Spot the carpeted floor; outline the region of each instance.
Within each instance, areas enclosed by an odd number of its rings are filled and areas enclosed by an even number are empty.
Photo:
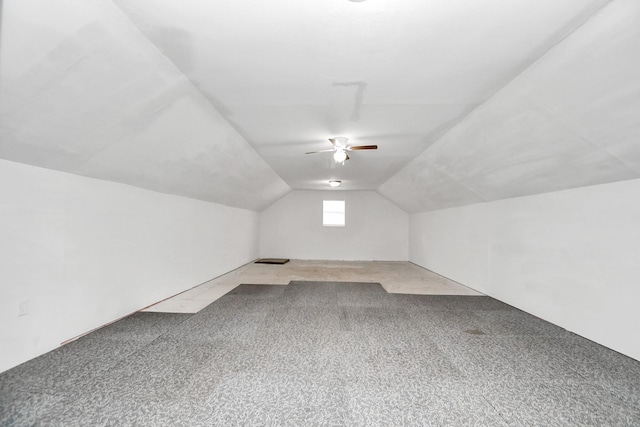
[[[640,363],[485,296],[436,296],[387,294],[378,283],[291,282],[288,286],[242,285],[196,314],[138,313],[0,375],[0,426],[43,425],[78,426],[114,425],[123,426],[265,425],[335,426],[464,425],[500,426],[640,425]]]

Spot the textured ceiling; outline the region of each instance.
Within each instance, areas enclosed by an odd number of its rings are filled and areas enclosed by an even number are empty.
[[[517,77],[379,188],[379,192],[411,212],[417,212],[631,179],[640,178],[640,1],[622,0],[608,5],[582,27]]]
[[[109,1],[20,0],[6,3],[3,10],[0,103],[0,158],[133,185],[157,191],[251,209],[260,210],[291,190],[271,168],[178,69]]]
[[[328,179],[343,179],[345,189],[375,189],[407,211],[417,212],[640,177],[640,43],[640,3],[633,0],[459,0],[273,1],[59,0],[24,0],[5,2],[2,14],[0,93],[0,158],[259,211],[293,189],[326,189]],[[346,135],[355,144],[379,144],[379,151],[357,152],[343,165],[333,163],[330,154],[303,155],[307,151],[329,148],[328,137]]]

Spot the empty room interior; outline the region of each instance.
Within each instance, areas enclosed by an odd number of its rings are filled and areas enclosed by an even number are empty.
[[[640,3],[636,0],[246,0],[242,1],[96,0],[0,0],[0,425],[640,425]]]

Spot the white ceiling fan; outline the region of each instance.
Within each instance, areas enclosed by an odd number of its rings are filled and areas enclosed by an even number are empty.
[[[330,143],[334,146],[330,149],[308,152],[304,154],[310,154],[328,152],[333,152],[334,160],[338,163],[340,163],[350,159],[347,153],[348,151],[365,150],[375,150],[378,148],[377,145],[360,145],[348,146],[348,137],[336,137],[332,138],[329,138]]]

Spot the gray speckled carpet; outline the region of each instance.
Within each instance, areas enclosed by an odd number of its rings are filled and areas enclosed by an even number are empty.
[[[497,426],[640,425],[640,363],[486,296],[428,296],[387,294],[379,284],[355,283],[293,282],[287,286],[242,285],[195,315],[151,313],[138,313],[0,375],[0,426],[45,425],[76,426],[192,426],[199,425],[331,426],[466,425]]]

